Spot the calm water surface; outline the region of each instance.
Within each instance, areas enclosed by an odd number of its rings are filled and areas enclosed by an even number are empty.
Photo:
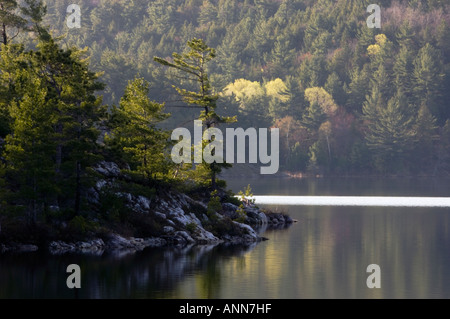
[[[0,298],[231,298],[450,298],[450,208],[410,207],[314,206],[278,205],[271,208],[288,211],[299,222],[285,230],[270,230],[263,233],[270,241],[250,246],[214,246],[188,247],[181,249],[150,249],[140,253],[128,255],[80,256],[67,256],[51,257],[40,254],[0,255]],[[322,196],[351,196],[450,197],[450,181],[423,179],[329,179],[297,180],[270,178],[253,180],[233,180],[228,183],[233,190],[238,191],[250,183],[255,195]],[[82,271],[82,286],[77,295],[66,288],[66,266],[72,263],[80,264]],[[368,290],[366,267],[371,264],[378,264],[381,268],[381,289]]]

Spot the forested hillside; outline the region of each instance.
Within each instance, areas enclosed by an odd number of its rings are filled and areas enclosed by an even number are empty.
[[[150,82],[150,97],[159,102],[164,102],[173,116],[169,128],[186,123],[186,113],[169,106],[181,106],[171,86],[178,80],[167,81],[165,70],[153,62],[153,56],[170,57],[172,52],[182,50],[187,40],[196,37],[204,39],[209,46],[217,49],[217,57],[208,67],[215,90],[223,96],[219,102],[229,115],[239,115],[237,125],[241,127],[280,127],[282,136],[281,163],[286,170],[344,174],[440,174],[449,172],[450,146],[450,126],[447,122],[450,116],[450,4],[441,0],[377,1],[382,9],[382,29],[371,29],[366,26],[367,7],[373,0],[244,0],[181,0],[85,1],[82,5],[82,29],[69,29],[65,26],[66,10],[71,1],[54,0],[48,3],[47,22],[57,34],[67,33],[64,43],[89,48],[92,68],[105,72],[102,79],[107,85],[104,95],[106,103],[117,103],[128,81],[138,74]]]
[[[172,52],[181,52],[188,40],[198,37],[217,50],[217,57],[209,63],[208,70],[215,92],[220,93],[219,108],[230,116],[238,115],[237,127],[279,127],[281,131],[281,165],[286,170],[330,174],[448,174],[450,154],[450,126],[447,122],[450,116],[450,21],[449,4],[440,0],[377,1],[382,8],[382,29],[371,29],[366,26],[367,6],[374,1],[308,0],[274,1],[266,0],[183,0],[83,1],[81,5],[81,29],[69,29],[66,25],[68,0],[48,1],[43,24],[48,25],[55,36],[67,35],[59,41],[63,47],[86,47],[90,56],[90,69],[103,73],[99,80],[106,84],[105,90],[98,92],[107,106],[118,105],[129,80],[138,75],[150,83],[149,94],[151,100],[166,104],[166,110],[173,115],[162,126],[169,129],[187,125],[187,119],[197,118],[195,112],[184,108],[172,85],[189,86],[168,70],[153,61],[154,55],[170,59]],[[12,41],[34,44],[27,33],[22,33]]]

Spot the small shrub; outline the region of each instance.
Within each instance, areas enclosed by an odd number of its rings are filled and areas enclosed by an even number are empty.
[[[227,184],[225,180],[218,179],[217,181],[216,179],[216,185],[218,188],[225,189],[227,186]]]
[[[222,209],[222,204],[221,204],[219,196],[217,195],[217,191],[213,191],[211,194],[211,198],[208,204],[207,211],[207,213],[209,217],[213,216],[214,214],[221,211]]]
[[[252,205],[256,202],[255,201],[254,199],[248,199],[252,197],[253,197],[253,193],[249,183],[249,185],[243,190],[245,191],[241,191],[238,193],[241,202],[245,202]]]
[[[247,213],[245,212],[243,204],[240,204],[238,208],[236,212],[237,212],[238,216],[239,217],[234,220],[240,223],[245,223],[245,222],[247,218]]]
[[[76,216],[69,222],[68,227],[68,232],[74,236],[77,237],[82,237],[86,236],[89,232],[95,231],[95,224],[84,217],[82,216]]]
[[[99,202],[100,202],[99,212],[101,217],[105,220],[111,222],[122,222],[126,221],[128,214],[131,210],[126,204],[124,198],[121,197],[115,194],[111,191],[106,191],[101,194]]]
[[[186,224],[186,230],[190,233],[192,234],[196,232],[197,230],[197,224],[193,222]]]

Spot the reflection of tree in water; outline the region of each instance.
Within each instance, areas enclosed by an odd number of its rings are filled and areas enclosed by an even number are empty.
[[[200,271],[198,278],[199,294],[201,298],[219,298],[218,294],[220,291],[222,276],[221,272],[222,266],[226,261],[232,258],[237,258],[253,249],[257,245],[253,244],[249,246],[235,245],[220,245],[213,248],[209,254],[204,254],[196,270],[196,271]]]
[[[220,289],[221,283],[221,265],[227,260],[244,254],[253,249],[256,245],[247,246],[238,245],[196,246],[180,248],[171,248],[151,249],[133,254],[123,255],[107,255],[100,257],[73,255],[55,256],[49,256],[45,254],[4,255],[0,260],[0,298],[159,298],[166,298],[175,297],[174,292],[177,286],[186,278],[191,276],[195,278],[199,296],[203,298],[214,298]],[[81,266],[82,288],[78,292],[78,296],[71,290],[66,287],[67,274],[66,269],[69,264],[77,264]]]
[[[213,298],[216,296],[213,294],[219,290],[221,283],[221,273],[220,268],[218,264],[218,254],[217,249],[213,249],[213,250],[210,254],[206,254],[201,262],[200,269],[204,270],[202,274],[200,275],[199,280],[200,294],[202,298]]]

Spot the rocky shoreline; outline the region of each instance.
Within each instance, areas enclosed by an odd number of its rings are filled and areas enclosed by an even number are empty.
[[[240,244],[256,243],[265,240],[254,230],[263,227],[272,227],[277,228],[290,225],[293,221],[289,216],[279,213],[267,213],[249,203],[240,208],[234,204],[226,201],[220,203],[220,208],[213,212],[208,211],[208,199],[204,196],[197,196],[201,199],[194,199],[185,194],[173,191],[168,191],[162,196],[154,196],[150,198],[129,193],[115,191],[115,196],[120,197],[133,212],[152,221],[160,230],[156,236],[149,238],[143,238],[127,237],[113,231],[101,236],[91,235],[80,241],[67,242],[55,239],[40,247],[31,243],[0,243],[0,252],[30,252],[47,250],[52,254],[78,253],[100,255],[106,252],[127,250],[132,251],[140,251],[148,247],[154,247],[219,244],[223,243]],[[117,189],[117,179],[124,177],[116,163],[104,162],[95,170],[103,176],[90,191],[89,198],[93,207],[97,206],[102,193]]]
[[[176,231],[170,226],[164,227],[167,234],[159,237],[145,238],[126,238],[117,234],[111,234],[104,240],[99,238],[85,241],[68,242],[60,241],[53,241],[49,243],[47,247],[40,248],[36,245],[30,244],[13,243],[0,245],[0,253],[14,252],[15,253],[25,253],[36,252],[42,250],[46,250],[52,255],[75,254],[84,254],[101,256],[105,253],[133,253],[149,248],[171,247],[176,246],[181,247],[191,245],[215,245],[222,244],[247,245],[263,241],[267,239],[258,235],[254,228],[246,224],[234,222],[237,227],[242,228],[243,232],[241,235],[231,235],[225,234],[219,238],[213,235],[201,236],[193,236],[187,231]],[[287,227],[294,222],[289,216],[279,213],[272,213],[268,214],[261,212],[254,208],[247,208],[255,222],[255,214],[259,214],[259,223],[254,225],[260,227],[279,228]],[[232,204],[228,204],[228,209],[232,208]]]

